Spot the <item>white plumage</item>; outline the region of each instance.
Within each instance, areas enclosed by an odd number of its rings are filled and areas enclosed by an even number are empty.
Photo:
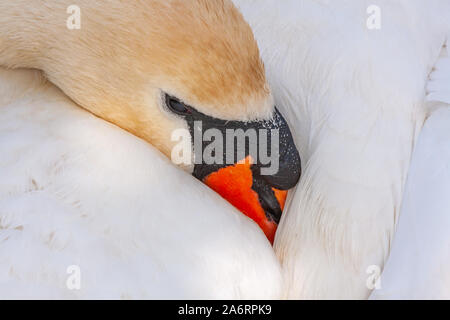
[[[390,251],[413,147],[428,112],[425,97],[426,82],[450,28],[450,3],[446,1],[341,1],[295,0],[279,2],[256,0],[235,0],[252,26],[259,44],[277,104],[294,129],[304,165],[302,178],[291,203],[280,224],[275,242],[275,250],[282,263],[286,298],[366,298],[371,293],[366,283],[370,275],[366,272],[375,266],[382,269]],[[372,5],[378,6],[381,18],[380,29],[371,29],[367,27]]]
[[[447,43],[443,48],[440,56],[430,76],[427,86],[427,93],[428,91],[427,100],[431,103],[436,102],[442,106],[442,103],[446,104],[450,104],[450,49],[447,47],[450,46],[450,40],[447,38]]]
[[[185,299],[208,298],[232,299],[279,298],[281,289],[280,268],[272,249],[261,230],[250,220],[193,177],[178,169],[149,144],[106,122],[91,115],[74,104],[52,85],[43,81],[38,71],[0,70],[0,298],[114,298],[178,298]],[[79,266],[81,271],[81,290],[69,290],[66,283],[70,276],[66,269],[73,265]]]
[[[427,120],[424,127],[419,136],[413,155],[404,194],[401,213],[390,256],[380,279],[381,288],[372,294],[371,299],[450,299],[450,158],[450,68],[448,50],[444,50],[442,55],[435,66],[435,70],[431,75],[428,87],[429,94],[427,98],[433,113]]]
[[[391,253],[380,279],[381,288],[372,294],[371,299],[450,299],[450,293],[450,191],[450,110],[448,106],[434,112],[432,116],[428,119],[417,143],[408,177],[401,213]]]
[[[390,251],[413,147],[428,111],[425,101],[425,85],[449,27],[450,4],[446,1],[376,1],[382,11],[381,30],[369,30],[366,25],[367,9],[374,1],[350,1],[286,0],[281,3],[267,0],[235,0],[253,27],[260,46],[277,104],[293,128],[304,163],[304,175],[280,226],[275,245],[283,270],[283,283],[279,265],[261,230],[205,187],[174,167],[147,144],[76,107],[55,88],[42,82],[36,72],[1,70],[0,81],[0,177],[0,267],[1,297],[136,298],[274,298],[281,296],[291,298],[366,298],[369,294],[366,270],[371,265],[383,266]],[[80,265],[83,279],[81,291],[70,291],[65,287],[67,266]]]

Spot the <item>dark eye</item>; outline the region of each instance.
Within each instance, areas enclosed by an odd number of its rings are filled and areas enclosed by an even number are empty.
[[[177,114],[184,115],[190,114],[192,112],[191,111],[188,106],[187,106],[176,98],[166,95],[166,104],[169,109],[173,112]]]

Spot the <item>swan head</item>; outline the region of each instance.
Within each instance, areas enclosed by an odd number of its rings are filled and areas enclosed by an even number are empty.
[[[186,0],[155,0],[134,2],[115,1],[107,6],[81,0],[81,30],[51,28],[44,39],[40,34],[35,47],[42,49],[33,66],[43,70],[47,77],[83,108],[147,141],[173,160],[174,156],[182,154],[179,165],[215,190],[259,224],[272,242],[288,190],[296,185],[301,172],[299,155],[286,122],[275,107],[257,45],[250,28],[231,1]],[[265,156],[277,163],[269,163],[260,157],[261,145],[265,146]],[[245,144],[240,146],[238,141],[243,131]],[[234,146],[226,142],[234,139]]]

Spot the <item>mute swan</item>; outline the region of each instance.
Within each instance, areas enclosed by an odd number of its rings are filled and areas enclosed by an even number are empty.
[[[300,160],[285,121],[275,109],[251,30],[229,1],[111,1],[106,5],[85,0],[78,1],[83,17],[81,30],[65,29],[66,9],[72,1],[36,1],[32,4],[21,2],[0,1],[0,65],[10,68],[37,68],[76,103],[110,124],[78,108],[58,89],[42,80],[38,71],[0,69],[1,112],[0,117],[1,180],[0,185],[0,277],[2,298],[274,298],[281,295],[280,266],[262,232],[249,220],[218,199],[210,190],[174,168],[137,135],[169,157],[174,144],[170,134],[179,127],[194,133],[193,123],[197,116],[206,126],[280,129],[279,173],[262,177],[254,169],[262,169],[259,163],[253,163],[250,179],[261,188],[254,190],[259,198],[244,205],[263,210],[260,225],[270,240],[274,232],[273,221],[280,208],[284,192],[269,188],[287,189],[295,185],[300,175]],[[202,163],[186,167],[188,171],[225,195],[238,181],[220,186],[210,175],[231,173],[222,166],[212,166]],[[77,269],[81,274],[81,287],[69,291],[67,273]],[[248,194],[238,194],[228,199],[239,207]],[[251,210],[245,214],[257,221]],[[112,124],[127,130],[134,136],[116,128]]]
[[[190,132],[189,143],[194,150],[189,162],[181,163],[184,168],[216,190],[259,224],[271,242],[281,213],[286,190],[295,186],[300,176],[300,158],[285,120],[275,108],[257,46],[250,28],[230,0],[222,0],[212,3],[205,0],[184,1],[178,0],[167,1],[159,0],[131,2],[113,1],[107,5],[86,0],[77,1],[83,18],[78,31],[66,28],[67,12],[73,1],[36,1],[31,5],[22,0],[18,2],[0,1],[0,65],[13,68],[35,68],[43,71],[46,77],[79,105],[96,115],[144,139],[170,158],[178,142],[171,139],[173,134],[181,129]],[[229,161],[228,152],[223,152],[223,163],[202,161],[201,156],[208,149],[203,140],[195,149],[196,134],[202,138],[210,128],[223,133],[230,129],[264,131],[279,130],[279,152],[271,154],[276,157],[276,174],[264,175],[267,164],[251,154],[252,167],[246,169],[249,179],[230,183],[228,179],[212,179],[211,175],[228,178],[232,165],[241,161],[246,157]],[[272,134],[259,137],[258,143],[272,145]],[[238,145],[231,149],[235,159],[240,155]],[[204,126],[196,126],[199,121]]]
[[[450,3],[446,1],[346,1],[286,0],[281,3],[268,0],[234,0],[252,27],[259,45],[276,104],[289,121],[304,164],[303,175],[277,231],[274,248],[282,264],[284,283],[284,296],[288,298],[367,298],[371,291],[367,281],[372,275],[367,273],[374,268],[382,269],[389,254],[401,203],[403,189],[414,144],[427,114],[425,99],[425,83],[450,27]],[[370,27],[374,7],[380,16],[380,27]]]
[[[428,88],[430,92],[428,98],[431,110],[435,110],[426,121],[423,129],[420,134],[413,156],[405,190],[401,213],[391,252],[385,268],[380,279],[380,287],[372,293],[371,299],[450,299],[450,203],[449,199],[450,189],[450,87],[450,59],[446,49],[439,60],[432,75]]]
[[[256,225],[219,198],[207,187],[176,167],[148,144],[132,135],[82,110],[51,84],[45,82],[36,71],[6,70],[0,69],[0,299],[30,298],[35,299],[73,298],[92,299],[140,299],[144,298],[161,299],[231,299],[278,298],[281,293],[281,278],[279,264],[269,243]]]

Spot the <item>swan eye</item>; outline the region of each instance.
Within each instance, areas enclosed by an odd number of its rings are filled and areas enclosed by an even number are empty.
[[[170,110],[175,113],[181,115],[186,115],[191,113],[191,111],[188,106],[187,106],[176,98],[166,95],[166,104],[169,109]]]

